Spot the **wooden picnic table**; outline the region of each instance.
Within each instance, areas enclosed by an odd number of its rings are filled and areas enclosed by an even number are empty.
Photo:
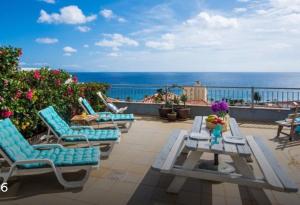
[[[267,196],[263,193],[263,189],[270,189],[285,192],[297,192],[298,188],[287,176],[283,169],[282,170],[276,159],[260,137],[245,136],[246,144],[240,144],[227,143],[223,141],[217,144],[211,144],[209,140],[202,140],[189,137],[191,132],[198,132],[202,135],[210,135],[210,131],[206,127],[206,117],[196,116],[191,131],[179,130],[174,131],[151,167],[165,173],[175,175],[175,177],[169,186],[166,192],[174,193],[178,193],[188,177],[214,181],[233,183],[249,187],[254,196],[257,196],[257,203],[265,204],[267,199],[262,199]],[[201,157],[205,153],[221,154],[230,156],[234,165],[235,173],[225,173],[218,170],[214,170],[199,168],[201,161]],[[237,123],[234,118],[230,118],[230,130],[223,133],[223,136],[236,136],[243,137],[240,131]],[[253,170],[248,162],[251,156],[254,156],[264,178],[256,178]],[[183,163],[179,165],[177,162],[182,153],[188,153]]]

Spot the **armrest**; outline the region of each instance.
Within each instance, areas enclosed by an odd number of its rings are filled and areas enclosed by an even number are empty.
[[[72,126],[69,128],[77,130],[80,129],[89,129],[94,130],[94,128],[90,126]]]
[[[91,145],[87,137],[88,136],[82,135],[62,135],[61,138],[62,139],[71,137],[74,138],[82,139],[86,141],[86,142],[89,146],[90,148],[91,146]]]
[[[49,149],[58,148],[62,148],[64,147],[60,144],[39,144],[35,145],[32,145],[34,149]]]

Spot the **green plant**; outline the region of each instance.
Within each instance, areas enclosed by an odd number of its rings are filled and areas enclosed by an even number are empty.
[[[184,107],[186,107],[186,103],[188,99],[188,96],[186,94],[182,94],[180,97],[180,100],[184,103]]]
[[[257,103],[261,101],[261,96],[259,92],[254,92],[253,97],[253,98],[256,103],[257,104],[259,104]]]
[[[173,103],[169,100],[168,99],[165,103],[165,107],[168,108],[172,108],[173,107]]]
[[[127,102],[131,102],[131,97],[129,96],[127,96],[126,99]]]
[[[0,91],[0,119],[9,117],[23,134],[28,137],[32,136],[46,129],[45,127],[39,118],[37,114],[38,111],[51,105],[60,113],[62,117],[68,120],[74,115],[83,112],[78,102],[78,97],[84,97],[89,100],[92,106],[97,110],[103,110],[103,105],[100,99],[96,94],[97,91],[105,92],[108,86],[106,84],[90,83],[78,84],[77,76],[73,76],[63,70],[51,70],[47,68],[43,68],[33,71],[20,71],[18,68],[19,57],[21,49],[9,47],[0,47]]]
[[[173,102],[175,105],[179,105],[180,104],[180,100],[179,97],[178,97],[174,95]]]

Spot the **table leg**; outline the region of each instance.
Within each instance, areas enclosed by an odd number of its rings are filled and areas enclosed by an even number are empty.
[[[283,126],[282,125],[278,125],[277,136],[275,137],[279,137],[281,132],[282,132]]]
[[[245,177],[254,179],[255,177],[253,170],[250,167],[247,163],[245,158],[242,158],[238,156],[231,156],[231,158],[232,158],[237,170]],[[258,204],[265,205],[271,204],[270,201],[264,192],[263,189],[259,188],[253,188],[247,187],[252,194]]]
[[[204,152],[194,151],[190,151],[190,152],[186,160],[183,164],[182,168],[183,170],[185,169],[190,170],[194,169],[196,165],[197,165],[200,158],[203,153]],[[177,193],[179,192],[181,188],[184,184],[187,178],[188,177],[176,176],[175,177],[169,186],[167,190],[167,192],[172,193]]]
[[[218,154],[214,154],[214,165],[217,165],[215,166],[219,165],[219,155]]]

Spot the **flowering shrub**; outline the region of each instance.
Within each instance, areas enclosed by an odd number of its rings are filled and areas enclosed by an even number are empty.
[[[62,117],[68,120],[74,115],[83,112],[78,102],[78,97],[86,97],[95,109],[99,110],[103,109],[103,105],[96,93],[99,90],[103,92],[107,89],[107,85],[98,83],[92,83],[78,84],[78,80],[76,76],[72,76],[64,70],[51,70],[47,68],[41,68],[40,70],[30,71],[18,71],[18,62],[20,54],[21,54],[20,49],[9,47],[0,48],[0,119],[8,118],[9,117],[23,134],[28,137],[45,130],[45,127],[37,115],[38,111],[50,105],[54,106],[55,108]]]
[[[225,100],[221,100],[223,101],[217,101],[213,103],[212,102],[211,109],[212,111],[218,115],[218,116],[223,117],[225,116],[229,109],[228,104]]]

